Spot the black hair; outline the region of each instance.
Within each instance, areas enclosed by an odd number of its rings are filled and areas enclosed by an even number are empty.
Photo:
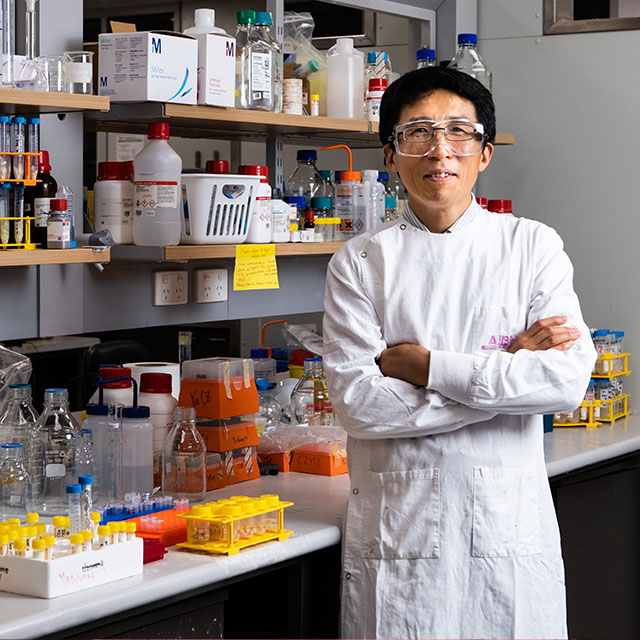
[[[389,86],[384,93],[381,101],[380,114],[379,136],[383,146],[388,143],[393,135],[393,128],[397,123],[403,107],[413,104],[420,99],[431,94],[437,90],[446,90],[472,102],[475,108],[478,121],[484,126],[485,141],[494,142],[496,133],[495,108],[491,93],[477,80],[468,74],[446,67],[429,67],[411,71],[403,75]]]

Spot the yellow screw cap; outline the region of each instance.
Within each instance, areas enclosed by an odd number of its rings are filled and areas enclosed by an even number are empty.
[[[7,522],[9,525],[18,526],[21,524],[20,519],[16,518],[11,518],[7,520]]]
[[[65,523],[64,522],[64,517],[62,516],[54,516],[52,521],[54,526],[57,527],[63,527]]]
[[[32,512],[30,512],[26,514],[26,522],[29,524],[35,524],[39,522],[39,517],[38,513]]]
[[[45,523],[38,523],[36,526],[38,536],[44,536],[46,533],[47,527]]]
[[[99,523],[101,519],[100,514],[101,513],[97,512],[93,511],[95,512],[91,512],[91,518],[92,522]]]
[[[4,546],[8,545],[9,540],[9,536],[6,534],[0,534],[0,546]]]
[[[206,505],[194,505],[191,511],[191,515],[194,516],[204,518],[211,516],[211,508]]]
[[[127,533],[135,533],[137,528],[136,523],[134,522],[128,522],[127,521],[126,526]]]
[[[54,546],[55,544],[55,536],[53,535],[46,535],[45,537],[44,535],[44,540],[47,546]]]
[[[46,544],[44,539],[40,538],[38,538],[32,542],[32,548],[35,550],[41,550],[45,548]]]
[[[106,536],[110,535],[110,527],[105,525],[102,525],[98,527],[98,535],[101,536]]]
[[[93,532],[89,530],[83,530],[79,532],[83,537],[83,541],[92,540],[93,536]]]
[[[83,544],[84,540],[83,536],[79,533],[75,533],[70,535],[70,541],[71,545],[79,545]]]
[[[14,541],[14,549],[17,550],[26,550],[27,546],[27,542],[24,538],[19,538]]]
[[[35,538],[38,534],[37,527],[35,526],[28,526],[27,528],[26,526],[27,537],[33,537]]]

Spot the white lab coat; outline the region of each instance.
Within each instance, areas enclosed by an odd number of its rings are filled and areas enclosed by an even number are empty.
[[[334,408],[349,436],[348,453],[351,487],[344,532],[341,628],[343,638],[562,638],[567,636],[564,579],[559,533],[543,457],[543,413],[573,410],[583,398],[596,355],[572,285],[572,265],[555,230],[535,221],[481,211],[469,225],[452,234],[431,234],[400,219],[350,240],[331,260],[327,273],[324,326],[324,365]],[[505,352],[510,339],[540,318],[567,314],[568,324],[582,330],[582,338],[567,352],[557,350]],[[427,388],[382,376],[375,360],[386,347],[401,343],[418,343],[432,351]]]

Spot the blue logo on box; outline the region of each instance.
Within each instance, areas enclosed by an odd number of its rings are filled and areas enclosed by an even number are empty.
[[[152,37],[151,50],[152,53],[161,54],[161,38],[158,38]]]
[[[108,85],[108,80],[106,76],[101,76],[99,81],[100,87],[107,87]]]
[[[183,92],[183,90],[188,82],[189,72],[188,67],[185,70],[185,75],[181,85],[177,92],[173,96],[166,101],[170,102],[178,96],[183,97],[190,93],[192,89],[190,88]]]

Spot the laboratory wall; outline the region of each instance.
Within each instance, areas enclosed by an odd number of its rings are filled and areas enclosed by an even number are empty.
[[[497,107],[498,131],[516,134],[514,147],[498,147],[491,165],[479,180],[478,191],[483,196],[513,199],[514,214],[542,221],[559,231],[575,269],[575,285],[588,326],[626,330],[625,349],[640,357],[640,298],[637,285],[640,262],[638,247],[640,203],[638,109],[640,94],[636,54],[640,46],[640,31],[628,31],[542,36],[543,0],[480,0],[478,4],[479,50],[494,73],[494,96]],[[631,407],[640,406],[640,377],[634,373],[625,383],[625,390],[632,394]]]

